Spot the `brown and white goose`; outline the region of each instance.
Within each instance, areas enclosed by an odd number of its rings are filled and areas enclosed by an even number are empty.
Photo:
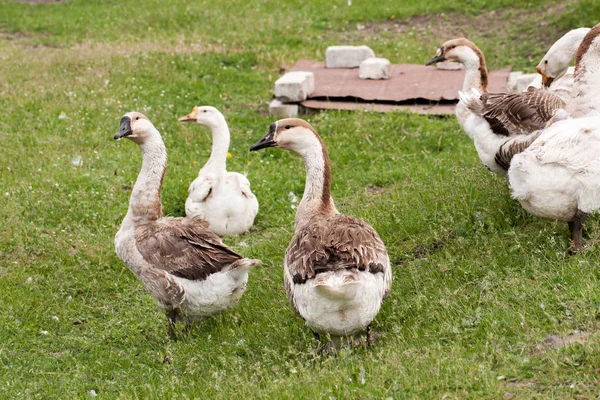
[[[425,64],[430,65],[447,60],[462,63],[465,68],[465,76],[462,88],[462,92],[466,92],[475,89],[482,93],[487,93],[488,83],[488,72],[484,55],[480,49],[472,42],[465,38],[458,38],[447,41],[437,50],[436,55]],[[473,115],[471,111],[467,109],[463,102],[459,101],[455,108],[455,112],[458,122],[465,133],[473,140],[473,130],[469,129]]]
[[[490,170],[505,177],[512,156],[527,147],[537,136],[538,132],[552,116],[553,111],[564,106],[564,102],[557,96],[546,90],[533,89],[523,93],[503,94],[487,94],[487,70],[483,53],[476,45],[464,38],[449,40],[441,47],[427,65],[446,60],[459,62],[465,65],[466,75],[463,90],[459,92],[460,100],[456,108],[457,117],[462,128],[473,140],[478,154],[483,164]]]
[[[251,147],[251,151],[272,147],[278,147],[298,153],[304,160],[306,168],[306,183],[303,197],[297,209],[295,221],[295,233],[284,257],[284,281],[287,295],[293,308],[306,322],[317,338],[322,334],[328,334],[336,339],[366,331],[368,344],[370,340],[370,326],[391,286],[392,276],[389,258],[384,244],[375,230],[362,220],[339,213],[336,209],[330,192],[331,180],[331,168],[327,148],[313,127],[304,120],[289,117],[271,124],[269,131],[263,138]]]
[[[118,256],[145,286],[166,313],[169,322],[168,331],[170,337],[175,338],[174,326],[177,320],[182,320],[186,325],[202,318],[225,310],[237,303],[245,290],[249,269],[261,261],[243,258],[224,244],[218,236],[206,229],[208,224],[199,218],[172,218],[163,216],[160,195],[167,162],[166,150],[160,134],[146,116],[137,112],[129,112],[122,117],[119,129],[114,139],[128,138],[139,146],[143,154],[142,167],[131,194],[128,211],[115,238],[115,246]]]

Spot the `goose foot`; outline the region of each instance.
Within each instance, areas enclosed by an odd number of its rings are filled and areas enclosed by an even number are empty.
[[[577,210],[572,220],[568,222],[571,238],[570,237],[571,242],[570,246],[567,251],[572,256],[582,249],[582,236],[583,224],[587,215],[584,211]]]

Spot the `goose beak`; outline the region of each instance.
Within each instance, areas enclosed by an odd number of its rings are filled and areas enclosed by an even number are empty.
[[[539,66],[536,69],[538,73],[542,76],[542,82],[543,86],[547,88],[548,87],[550,86],[554,79],[555,78],[549,77],[548,78]]]
[[[131,120],[129,117],[125,116],[121,119],[120,124],[119,131],[115,134],[113,138],[116,140],[118,140],[124,137],[130,136],[133,133],[131,127]]]
[[[194,107],[192,112],[187,115],[182,117],[177,120],[180,122],[195,122],[197,121],[198,107]]]
[[[444,55],[443,48],[438,48],[435,56],[428,61],[425,65],[428,66],[436,63],[439,62],[445,61],[446,59]]]
[[[269,132],[266,135],[253,145],[251,146],[250,151],[256,151],[265,148],[272,147],[276,147],[277,143],[274,139],[275,134],[276,126],[275,124],[271,124]]]

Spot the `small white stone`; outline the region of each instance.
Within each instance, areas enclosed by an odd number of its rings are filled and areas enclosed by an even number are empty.
[[[49,333],[49,331],[45,330],[40,330],[40,334],[44,335],[48,335]]]
[[[298,110],[299,108],[297,104],[285,104],[275,98],[269,105],[269,110],[271,115],[286,118],[293,117],[298,115]]]
[[[61,112],[58,118],[62,120],[62,119],[66,119],[67,117],[66,113],[62,112]]]
[[[79,167],[83,165],[83,161],[81,156],[79,154],[72,159],[72,165]]]
[[[373,80],[389,79],[391,72],[391,65],[389,60],[384,58],[369,58],[360,63],[359,76],[360,79],[375,79]]]
[[[312,72],[302,71],[293,71],[285,74],[276,81],[274,91],[277,99],[283,102],[296,102],[303,101],[315,90],[314,75]]]
[[[359,67],[362,62],[366,59],[375,57],[375,52],[367,46],[329,46],[326,51],[326,60],[325,64],[326,68],[352,68]]]
[[[96,391],[92,389],[92,390],[89,391],[89,393],[92,397],[96,397],[97,396],[97,392]]]
[[[32,277],[28,277],[25,282],[27,284],[31,284],[33,280],[33,279]]]
[[[53,316],[52,317],[53,320],[58,322],[59,321],[59,317],[55,315]]]

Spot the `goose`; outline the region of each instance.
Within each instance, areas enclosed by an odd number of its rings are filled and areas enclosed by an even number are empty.
[[[192,112],[180,118],[178,122],[196,122],[210,128],[213,136],[212,152],[209,159],[199,172],[198,177],[189,185],[189,194],[185,204],[186,216],[198,216],[210,224],[208,229],[220,236],[241,234],[247,232],[251,227],[258,212],[259,205],[256,196],[251,192],[249,180],[243,175],[239,173],[226,171],[226,162],[230,140],[230,132],[224,116],[218,109],[210,106],[194,107]]]
[[[600,28],[600,23],[587,33],[576,53],[573,98],[565,107],[563,118],[542,131],[538,138],[524,151],[514,156],[508,171],[508,176],[513,198],[517,199],[526,210],[536,216],[568,222],[571,242],[568,250],[572,255],[582,249],[582,228],[587,214],[600,208],[600,84]]]
[[[166,314],[168,322],[168,333],[170,338],[176,338],[174,327],[178,320],[184,321],[186,326],[207,316],[224,311],[238,302],[245,290],[249,269],[261,261],[244,258],[225,245],[217,235],[206,229],[208,224],[199,217],[172,218],[163,216],[160,194],[167,161],[166,150],[160,133],[145,115],[138,112],[129,112],[122,117],[118,131],[114,136],[115,140],[126,138],[137,144],[142,152],[142,167],[131,194],[128,210],[114,241],[117,255],[149,291]]]
[[[437,51],[435,56],[426,63],[427,66],[447,60],[462,63],[465,68],[465,77],[463,82],[462,91],[465,92],[475,89],[482,93],[487,93],[488,85],[488,72],[484,55],[480,49],[472,42],[465,38],[457,38],[445,42]],[[463,102],[460,99],[455,108],[455,113],[460,126],[465,133],[472,139],[474,139],[474,132],[471,128],[473,115],[471,111],[467,109]]]
[[[371,340],[370,326],[390,290],[392,279],[390,262],[385,245],[372,227],[360,219],[342,214],[336,209],[330,192],[331,180],[331,168],[327,149],[323,141],[314,128],[304,120],[293,118],[280,120],[270,125],[269,132],[251,147],[250,151],[271,147],[278,147],[295,152],[304,159],[306,170],[306,181],[304,193],[296,212],[294,234],[285,254],[284,263],[284,283],[287,296],[295,312],[303,318],[318,340],[322,334],[330,334],[334,346],[339,345],[342,338],[366,331],[367,345]]]
[[[543,86],[550,87],[554,81],[559,79],[563,76],[569,80],[572,87],[574,69],[570,71],[569,65],[574,56],[577,49],[585,36],[590,30],[590,28],[583,27],[571,30],[564,35],[553,44],[548,51],[542,58],[536,67],[537,72],[541,75],[541,82]]]

